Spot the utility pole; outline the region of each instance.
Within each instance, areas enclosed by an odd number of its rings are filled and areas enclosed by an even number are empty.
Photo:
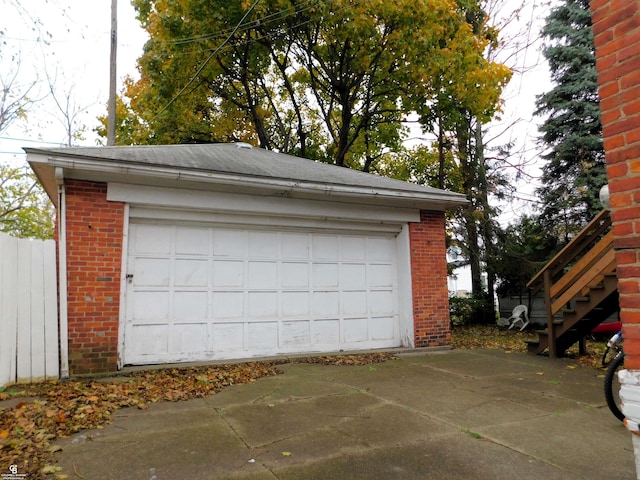
[[[117,0],[112,0],[111,7],[111,38],[110,61],[110,80],[108,106],[107,137],[107,146],[113,146],[117,143],[115,142],[116,134],[116,96],[117,82],[116,69],[117,47]]]

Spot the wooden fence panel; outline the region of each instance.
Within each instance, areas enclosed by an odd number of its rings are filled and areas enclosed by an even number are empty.
[[[15,383],[26,383],[59,377],[57,292],[56,275],[55,242],[51,240],[46,241],[19,239],[0,233],[0,386]]]

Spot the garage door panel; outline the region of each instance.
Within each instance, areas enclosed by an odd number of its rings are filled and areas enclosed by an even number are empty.
[[[179,255],[188,255],[209,256],[211,243],[210,240],[210,230],[205,228],[183,227],[176,227],[175,238],[175,253]]]
[[[248,292],[248,313],[250,317],[255,318],[266,318],[264,317],[275,318],[278,314],[278,296],[277,292]]]
[[[271,322],[257,322],[248,324],[247,345],[248,350],[255,350],[259,352],[272,351],[276,350],[278,346],[278,324],[275,320]]]
[[[207,291],[196,292],[190,291],[176,291],[173,297],[173,318],[175,322],[178,322],[186,320],[188,321],[196,319],[205,320],[208,316],[208,298],[209,296]]]
[[[366,264],[343,264],[342,267],[340,277],[340,286],[344,289],[359,289],[366,288],[367,283]]]
[[[219,226],[148,224],[135,222],[131,224],[127,268],[134,277],[126,283],[123,354],[124,363],[150,363],[239,358],[273,354],[400,346],[394,239],[389,237],[296,231],[281,232],[248,228],[240,229]]]
[[[250,261],[248,264],[248,285],[250,289],[254,289],[273,288],[277,283],[278,262]]]
[[[315,315],[329,317],[338,317],[339,315],[340,296],[339,292],[327,292],[317,291],[313,293],[313,300],[312,313]]]
[[[384,314],[393,314],[395,307],[394,296],[392,291],[387,291],[379,290],[370,296],[369,302],[370,312],[375,315]]]
[[[302,259],[307,260],[309,257],[309,240],[308,235],[283,233],[281,236],[281,257],[283,260],[296,259]]]
[[[213,283],[214,288],[215,287],[242,288],[244,286],[245,270],[245,265],[243,261],[233,261],[229,260],[225,261],[219,260],[214,260],[212,265]]]
[[[342,304],[342,313],[349,316],[358,315],[366,315],[368,310],[368,300],[366,291],[349,291],[342,294],[341,302]]]
[[[284,291],[286,292],[282,292],[282,303],[281,310],[284,317],[308,316],[310,311],[310,296],[309,292],[302,291],[300,292],[296,291],[290,292]]]
[[[206,259],[204,260],[182,259],[180,258],[175,260],[174,285],[179,286],[191,286],[196,287],[201,286],[208,287],[209,275],[209,263]]]
[[[314,288],[338,287],[339,283],[339,267],[337,263],[315,263],[313,266],[313,279],[312,284]]]
[[[368,340],[368,318],[350,318],[344,320],[343,325],[344,343],[360,343]]]
[[[158,225],[151,225],[141,224],[136,226],[135,233],[132,237],[134,239],[133,246],[133,252],[141,254],[171,254],[172,232],[164,226]]]
[[[218,323],[212,325],[212,350],[216,352],[237,351],[242,351],[244,348],[244,323]]]
[[[324,320],[315,320],[311,322],[311,327],[312,345],[334,345],[339,344],[341,340],[340,335],[340,320],[336,319],[328,319]]]
[[[245,232],[234,230],[225,230],[221,229],[213,231],[213,255],[217,257],[245,257],[247,253],[247,232]]]
[[[388,317],[373,317],[369,323],[369,329],[370,335],[372,340],[388,340],[393,339],[396,335],[396,328],[395,319],[390,316]]]
[[[134,324],[147,323],[145,324],[167,322],[170,316],[170,297],[169,292],[165,291],[158,292],[156,291],[138,291],[133,299],[131,317]]]
[[[312,255],[314,259],[325,260],[338,260],[338,239],[336,236],[318,235],[314,235],[312,238]]]
[[[163,287],[168,287],[170,282],[171,274],[171,263],[169,259],[152,257],[150,258],[137,258],[133,267],[133,275],[137,286],[148,287],[154,286]]]
[[[392,261],[393,255],[393,250],[390,246],[391,240],[384,238],[367,238],[366,243],[367,255],[367,259],[371,261]]]
[[[213,319],[242,318],[244,317],[244,294],[241,292],[214,292],[212,296],[213,314]]]
[[[339,255],[341,260],[346,261],[364,261],[366,257],[366,239],[360,237],[346,236],[340,238],[340,242]]]
[[[278,257],[278,237],[276,232],[249,232],[249,247],[250,255],[255,258],[270,258],[274,259]]]
[[[166,325],[146,325],[144,326],[135,326],[130,330],[131,335],[129,348],[131,348],[134,358],[140,356],[162,355],[168,353],[168,341],[169,327]]]
[[[309,321],[288,322],[286,321],[281,323],[280,347],[281,346],[285,348],[307,346],[310,342]]]
[[[208,350],[207,339],[207,326],[202,324],[190,324],[181,324],[179,329],[172,329],[172,334],[170,338],[170,344],[169,353],[177,353],[182,354],[186,357],[191,355],[205,352]]]
[[[281,286],[285,288],[297,287],[302,288],[307,288],[309,285],[309,267],[308,263],[294,262],[283,262],[281,265]]]
[[[392,287],[395,282],[392,266],[389,264],[373,264],[368,266],[367,271],[367,283],[369,287]]]

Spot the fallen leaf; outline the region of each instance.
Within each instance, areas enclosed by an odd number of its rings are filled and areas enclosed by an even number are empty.
[[[292,456],[292,453],[287,451],[283,451],[285,452],[282,452],[282,456],[288,457]]]
[[[0,438],[7,438],[9,435],[9,431],[7,430],[1,430],[0,433]]]

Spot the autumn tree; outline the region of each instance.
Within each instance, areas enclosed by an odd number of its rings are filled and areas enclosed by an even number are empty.
[[[555,86],[537,99],[538,114],[547,116],[540,128],[543,145],[548,149],[542,157],[546,162],[543,168],[542,185],[538,192],[544,204],[541,214],[545,224],[556,233],[561,240],[566,241],[586,224],[601,208],[598,198],[599,188],[606,183],[605,161],[601,126],[595,62],[595,51],[589,5],[589,0],[563,0],[547,17],[543,32],[548,43],[544,50]]]
[[[7,164],[0,164],[0,231],[7,233],[15,237],[24,238],[35,238],[44,239],[53,238],[54,212],[53,206],[46,195],[42,190],[35,176],[28,166],[14,166]]]
[[[119,130],[119,143],[169,143],[225,141],[248,141],[261,147],[368,171],[385,152],[400,149],[406,115],[436,101],[442,85],[456,85],[455,95],[476,111],[491,111],[499,94],[495,92],[508,76],[508,70],[483,58],[483,51],[489,40],[476,32],[466,16],[467,5],[476,1],[418,0],[352,2],[347,0],[319,1],[272,0],[259,2],[194,0],[170,2],[134,0],[140,20],[151,36],[139,61],[140,80],[126,83],[126,125],[137,125],[133,131]]]

